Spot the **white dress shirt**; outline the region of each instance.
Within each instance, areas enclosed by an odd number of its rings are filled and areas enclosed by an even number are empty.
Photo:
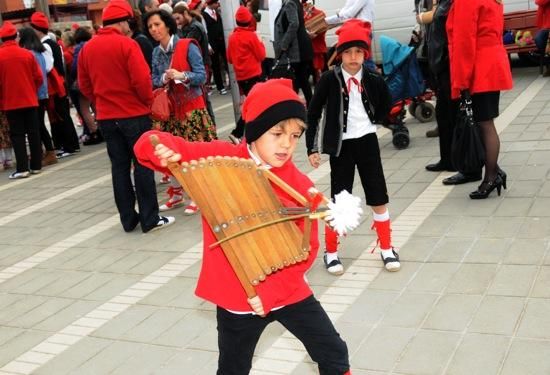
[[[343,8],[338,11],[336,15],[330,16],[325,19],[329,25],[342,23],[349,19],[355,18],[370,22],[371,24],[374,20],[375,16],[375,0],[347,0]]]
[[[367,134],[376,132],[377,128],[370,120],[364,107],[359,86],[352,82],[350,85],[349,98],[349,104],[347,116],[347,128],[342,137],[342,140],[359,138]],[[362,74],[362,69],[354,75],[351,75],[342,68],[342,71],[346,86],[348,86],[348,82],[352,77],[356,79],[359,84],[361,84]]]

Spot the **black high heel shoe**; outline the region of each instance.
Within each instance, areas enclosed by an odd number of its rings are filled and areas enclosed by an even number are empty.
[[[493,181],[483,181],[476,191],[470,193],[469,196],[472,199],[485,199],[489,196],[492,191],[496,189],[499,197],[501,193],[501,189],[503,185],[503,179],[498,173],[496,177]]]
[[[499,168],[498,167],[497,175],[501,177],[502,181],[502,186],[506,191],[507,187],[507,175],[505,171]]]

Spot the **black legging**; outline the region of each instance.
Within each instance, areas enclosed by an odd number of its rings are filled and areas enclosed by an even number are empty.
[[[293,81],[293,87],[295,92],[298,93],[300,88],[303,92],[308,108],[312,97],[312,92],[311,87],[309,81],[309,77],[312,71],[311,67],[312,65],[312,61],[304,61],[297,63],[292,63],[291,65],[295,73],[295,78]]]

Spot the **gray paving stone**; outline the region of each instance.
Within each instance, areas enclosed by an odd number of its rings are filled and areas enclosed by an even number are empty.
[[[146,374],[150,374],[158,369],[177,353],[177,350],[149,345],[143,345],[142,349],[138,351],[123,364],[112,372],[113,375],[124,375],[131,374],[135,375]]]
[[[530,198],[515,198],[507,196],[505,201],[504,199],[495,212],[495,216],[504,216],[511,217],[526,216],[531,211],[535,200]]]
[[[96,308],[100,303],[96,301],[87,301],[77,300],[65,308],[55,313],[56,314],[49,317],[34,326],[35,329],[51,332],[56,332],[63,329],[67,326]]]
[[[433,294],[419,293],[412,293],[408,292],[402,294],[388,309],[381,323],[383,326],[387,326],[408,328],[419,327],[433,307],[434,304],[437,299],[437,295]]]
[[[528,216],[535,217],[546,217],[550,216],[550,210],[547,208],[550,207],[550,198],[546,198],[538,197],[534,199],[534,203],[529,211]]]
[[[182,348],[187,347],[192,342],[198,338],[209,329],[216,329],[216,320],[215,313],[207,312],[184,310],[180,310],[178,316],[174,316],[174,318],[180,318],[169,327],[161,327],[161,329],[157,331],[159,335],[151,341],[156,344],[166,346]],[[217,346],[217,340],[209,344]],[[195,349],[204,349],[199,347],[192,347]],[[191,320],[194,324],[188,324]]]
[[[91,359],[105,348],[109,346],[112,342],[96,338],[86,337],[74,345],[70,346],[67,350],[58,355],[34,372],[38,375],[50,375],[54,374],[59,375],[63,375],[71,373],[76,369]]]
[[[460,338],[459,334],[447,332],[440,332],[426,331],[422,330],[412,339],[396,367],[396,371],[412,374],[441,374],[452,354]]]
[[[500,366],[505,356],[510,340],[508,337],[491,335],[471,334],[467,334],[462,341],[449,365],[446,374],[453,375],[467,374],[472,375],[487,375],[498,374]]]
[[[514,239],[503,262],[507,264],[523,264],[538,265],[542,263],[546,250],[546,242],[542,239]]]
[[[26,298],[20,299],[15,302],[9,306],[5,308],[0,311],[0,324],[5,325],[15,317],[22,315],[32,310],[46,301],[46,298],[41,296],[27,296]]]
[[[173,326],[190,312],[186,310],[171,308],[173,309],[160,309],[153,312],[152,314],[121,336],[121,339],[131,341],[143,342],[145,343],[154,341],[158,337],[165,331],[171,331],[172,326]]]
[[[373,289],[392,290],[402,290],[409,284],[411,279],[415,276],[422,265],[421,263],[406,261],[406,251],[403,255],[403,259],[400,258],[402,264],[401,269],[398,273],[392,273],[382,270],[374,280],[369,284],[369,288]]]
[[[374,370],[387,371],[391,370],[394,365],[398,360],[403,350],[414,336],[415,330],[411,328],[385,327],[377,327],[372,333],[365,342],[361,344],[351,358],[351,365],[355,374],[355,369]]]
[[[436,216],[432,215],[425,220],[420,226],[414,234],[420,236],[435,237],[439,237],[444,235],[448,232],[451,227],[455,225],[459,218],[447,216]]]
[[[125,311],[109,321],[95,331],[92,336],[107,339],[118,339],[124,336],[124,335],[156,312],[156,308],[150,306],[138,305],[133,305]]]
[[[488,218],[480,217],[460,217],[456,224],[451,227],[447,234],[448,237],[465,237],[474,238],[480,235],[483,231],[489,220]]]
[[[390,305],[394,302],[399,294],[397,292],[389,291],[367,289],[358,297],[354,304],[348,307],[339,320],[338,322],[354,324],[376,324],[381,318]]]
[[[482,237],[489,238],[508,238],[515,237],[524,220],[523,218],[511,217],[493,217],[489,222],[484,230],[481,234]]]
[[[85,298],[91,300],[96,300],[103,301],[108,300],[119,294],[126,289],[140,280],[142,277],[138,275],[117,275],[117,277],[110,280],[106,283],[86,296]]]
[[[444,289],[458,268],[457,264],[451,263],[425,263],[418,271],[413,279],[407,287],[407,290],[419,292],[439,292]]]
[[[487,238],[480,238],[472,247],[472,248],[465,258],[463,262],[472,263],[488,263],[490,264],[501,263],[505,256],[509,247],[511,240],[509,239]]]
[[[550,339],[550,300],[529,299],[516,336],[527,338]]]
[[[508,355],[504,362],[501,375],[514,375],[518,374],[527,375],[545,375],[550,373],[550,361],[548,361],[550,354],[550,342],[546,341],[534,340],[514,339]]]
[[[437,303],[428,316],[421,328],[446,331],[455,331],[462,332],[466,327],[479,305],[482,298],[481,296],[467,295],[444,295]]]
[[[492,284],[489,288],[487,293],[491,295],[518,296],[524,296],[528,295],[537,272],[537,267],[528,265],[504,265],[499,268]]]
[[[19,335],[24,331],[21,328],[7,327],[2,326],[1,328],[0,326],[0,347],[1,347],[7,342]]]
[[[0,367],[2,367],[20,355],[44,340],[48,335],[48,333],[30,330],[25,330],[8,340],[2,345],[0,345]]]
[[[175,277],[166,284],[157,289],[155,292],[143,298],[140,303],[147,305],[166,306],[176,306],[170,302],[187,290],[188,291],[188,295],[193,294],[196,284],[196,279],[185,277]],[[189,303],[190,306],[196,306],[196,304]],[[182,305],[177,307],[183,307]]]
[[[544,266],[539,268],[540,269],[538,274],[534,285],[531,291],[530,297],[540,298],[544,298],[546,299],[550,298],[550,288],[547,287],[550,285],[550,267]]]
[[[511,335],[514,331],[516,325],[519,319],[525,303],[525,299],[516,297],[492,296],[486,296],[482,302],[480,307],[473,319],[468,329],[468,332],[475,333],[480,333],[506,335]]]
[[[91,276],[91,272],[71,271],[58,271],[59,278],[53,282],[38,290],[35,293],[48,296],[58,296],[62,294],[66,290],[84,281]]]
[[[116,341],[107,346],[80,366],[77,367],[71,372],[81,374],[107,374],[119,367],[133,355],[137,351],[141,349],[142,345],[130,342]]]
[[[495,276],[497,271],[497,266],[493,264],[462,264],[449,283],[446,290],[447,293],[453,293],[473,295],[479,295],[484,294]]]
[[[116,276],[112,274],[95,272],[86,279],[62,292],[60,296],[67,298],[79,299],[83,299],[83,298],[104,285],[108,282],[112,280]]]
[[[544,238],[550,236],[550,218],[546,217],[537,217],[533,218],[527,217],[516,236],[519,238]]]
[[[436,263],[443,262],[456,263],[461,261],[469,250],[472,245],[474,241],[474,238],[462,237],[444,237],[438,244],[427,261]]]
[[[49,298],[43,303],[25,314],[14,316],[14,318],[7,323],[9,326],[13,326],[25,328],[31,328],[48,318],[56,315],[60,311],[64,309],[69,305],[73,303],[74,301],[68,299],[54,298]]]
[[[153,373],[157,375],[171,375],[185,372],[185,374],[194,375],[201,375],[206,374],[204,371],[204,367],[211,362],[217,361],[217,353],[208,351],[185,349],[175,355]]]

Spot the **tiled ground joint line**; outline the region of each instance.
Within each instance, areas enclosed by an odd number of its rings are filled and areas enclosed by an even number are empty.
[[[336,322],[343,314],[356,300],[383,268],[377,254],[371,254],[370,250],[375,246],[374,241],[327,290],[319,298],[332,321]],[[450,174],[445,173],[438,176],[428,187],[394,222],[392,233],[393,242],[398,248],[403,246],[423,222],[447,195],[452,190],[453,186],[444,186],[441,181]],[[273,343],[270,348],[256,356],[250,375],[291,374],[299,364],[303,362],[307,354],[301,342],[286,330],[283,335]],[[497,130],[500,133],[508,126],[544,86],[548,82],[539,76],[512,102],[495,122]],[[279,358],[285,358],[284,362]]]
[[[0,375],[30,374],[67,349],[102,326],[106,323],[138,302],[201,260],[203,243],[202,241],[187,249],[178,256],[157,270],[142,279],[118,295],[48,338],[7,364],[0,368]],[[92,236],[118,223],[118,214],[96,225],[96,230],[87,232],[81,236]],[[315,181],[327,175],[330,171],[329,163],[325,163],[318,168],[309,173],[308,177]],[[50,251],[45,254],[50,257],[57,255],[64,250]],[[389,132],[386,128],[378,131],[378,136],[381,137]],[[27,270],[37,265],[27,259]],[[36,261],[43,262],[42,258],[38,252]],[[66,239],[68,245],[70,239]]]

